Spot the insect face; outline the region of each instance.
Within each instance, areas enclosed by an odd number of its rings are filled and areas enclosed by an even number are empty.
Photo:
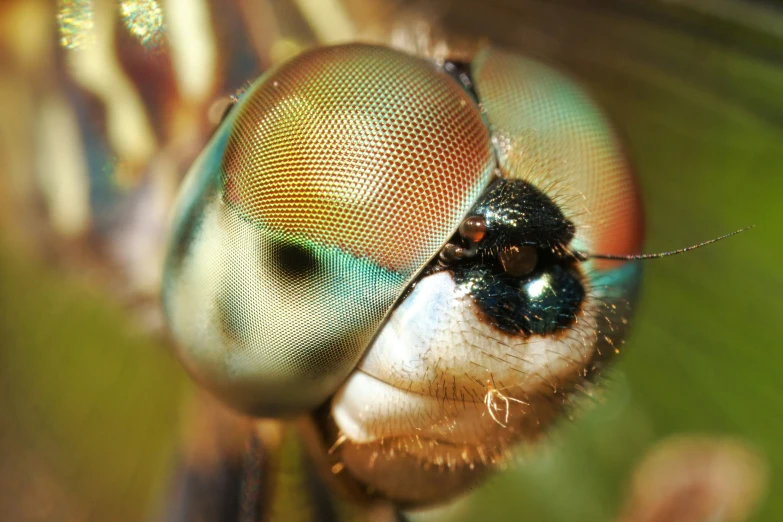
[[[643,225],[634,178],[609,126],[587,96],[572,82],[540,63],[493,49],[484,50],[469,64],[440,66],[388,49],[360,44],[312,50],[260,79],[230,113],[193,170],[180,199],[167,267],[164,300],[171,328],[181,347],[180,356],[195,378],[237,409],[263,417],[307,412],[329,400],[324,431],[339,442],[333,455],[352,476],[389,498],[406,503],[432,503],[463,490],[484,469],[503,460],[511,446],[533,440],[561,413],[571,396],[621,344],[639,276],[638,264],[584,258],[576,252],[638,253]]]

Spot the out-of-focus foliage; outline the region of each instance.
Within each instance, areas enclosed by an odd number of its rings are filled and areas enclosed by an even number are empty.
[[[99,520],[138,521],[150,516],[169,477],[177,440],[176,425],[181,404],[179,398],[184,382],[176,362],[135,328],[119,305],[82,282],[64,279],[49,268],[18,259],[11,251],[0,251],[0,476],[0,519],[7,521],[26,520]]]

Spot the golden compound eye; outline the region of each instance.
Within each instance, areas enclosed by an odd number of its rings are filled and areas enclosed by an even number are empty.
[[[327,399],[350,373],[390,309],[416,275],[439,252],[488,183],[494,165],[488,130],[472,97],[433,63],[385,48],[365,45],[343,45],[306,52],[259,79],[233,108],[190,173],[178,205],[164,285],[164,302],[171,329],[179,342],[179,356],[195,378],[234,407],[256,415],[290,415],[308,411]]]

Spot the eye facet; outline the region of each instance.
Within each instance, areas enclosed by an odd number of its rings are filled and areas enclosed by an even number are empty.
[[[432,63],[385,48],[362,45],[346,45],[307,52],[260,79],[233,109],[194,168],[179,203],[166,273],[164,301],[172,330],[180,345],[180,358],[197,379],[239,409],[260,415],[279,415],[305,411],[326,400],[351,371],[388,311],[410,282],[447,241],[488,182],[494,163],[487,129],[472,98]]]

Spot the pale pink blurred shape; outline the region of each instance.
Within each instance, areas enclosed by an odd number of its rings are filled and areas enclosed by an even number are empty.
[[[631,480],[628,501],[618,521],[625,522],[740,522],[747,520],[760,503],[767,484],[768,474],[763,458],[750,444],[739,439],[689,435],[670,437],[655,445],[637,466]]]

